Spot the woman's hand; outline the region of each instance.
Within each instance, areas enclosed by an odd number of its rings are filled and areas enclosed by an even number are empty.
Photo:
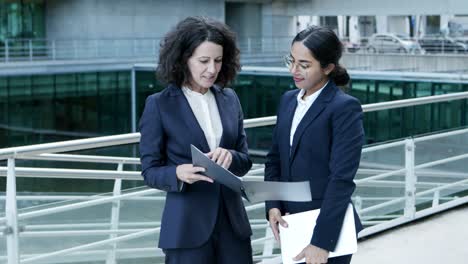
[[[205,169],[201,167],[195,167],[191,164],[183,164],[176,167],[176,172],[177,178],[181,181],[185,183],[192,184],[198,181],[206,181],[212,183],[214,183],[212,179],[203,175],[197,174],[200,172],[205,172]]]
[[[304,258],[305,258],[305,260],[306,264],[320,264],[327,263],[328,259],[329,253],[327,250],[317,247],[313,245],[310,244],[302,250],[295,258],[292,259],[295,261],[299,261]]]
[[[281,224],[284,227],[288,227],[288,225],[286,221],[282,218],[280,210],[277,208],[274,208],[270,209],[268,214],[269,216],[269,220],[270,226],[272,230],[274,236],[278,243],[279,241],[280,243],[279,230],[279,226],[277,225]]]
[[[207,154],[208,157],[219,165],[226,169],[228,169],[230,166],[232,162],[232,154],[226,149],[218,147],[215,150],[208,153]]]

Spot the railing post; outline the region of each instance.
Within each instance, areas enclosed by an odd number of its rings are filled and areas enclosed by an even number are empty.
[[[410,218],[414,218],[416,210],[415,206],[415,202],[416,184],[417,180],[415,172],[415,145],[413,139],[405,139],[405,167],[406,171],[405,180],[405,203],[404,216]]]
[[[120,203],[121,205],[120,200],[117,200],[112,203],[111,220],[111,225],[110,230],[114,231],[119,229]],[[106,261],[106,264],[116,264],[116,255],[117,243],[113,243],[110,250],[109,250]],[[113,195],[113,196],[117,196],[121,194],[121,184],[122,180],[120,179],[116,179],[114,184]],[[117,171],[123,171],[123,163],[119,163],[118,166]],[[118,237],[117,236],[117,234],[113,233],[110,235],[110,239]]]
[[[6,236],[7,244],[7,259],[9,264],[19,264],[19,235],[17,215],[16,187],[15,162],[14,158],[9,158],[7,166],[7,175],[6,198],[6,228],[4,232]]]
[[[267,257],[268,257],[272,256],[274,247],[275,239],[272,238],[274,237],[271,229],[269,225],[266,227],[265,234],[265,238],[268,238],[266,239],[264,244],[262,256]]]
[[[131,129],[132,133],[136,132],[136,103],[137,105],[136,98],[136,73],[135,66],[133,66],[131,72],[131,96],[130,101],[131,99],[131,106],[130,104],[131,110],[130,108],[131,118]]]
[[[440,195],[440,191],[438,190],[434,192],[433,200],[432,203],[432,207],[437,207],[439,205]]]
[[[33,59],[33,51],[32,40],[30,39],[28,40],[29,54],[29,61],[32,61]]]
[[[357,215],[360,215],[362,208],[362,198],[360,196],[356,196],[354,203],[355,208],[357,213],[359,214]]]
[[[10,40],[6,39],[5,42],[5,62],[9,62],[9,46],[8,41]]]

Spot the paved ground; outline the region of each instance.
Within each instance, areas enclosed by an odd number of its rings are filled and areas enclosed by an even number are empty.
[[[353,256],[352,264],[457,264],[468,264],[468,204],[421,220],[414,223],[410,224],[375,235],[360,242],[358,252]]]

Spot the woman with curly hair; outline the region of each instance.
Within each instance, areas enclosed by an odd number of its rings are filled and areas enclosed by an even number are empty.
[[[233,90],[224,87],[234,79],[240,68],[239,59],[239,50],[236,45],[234,33],[223,23],[203,17],[188,17],[177,24],[175,28],[167,34],[161,43],[157,73],[159,79],[169,84],[165,89],[148,97],[140,122],[140,149],[143,178],[148,186],[166,191],[167,195],[161,223],[159,245],[166,255],[165,263],[227,263],[253,263],[250,237],[252,233],[244,206],[239,194],[202,175],[204,168],[192,166],[190,145],[193,144],[219,165],[239,176],[245,175],[251,167],[252,163],[247,153],[248,148],[243,123],[243,113],[237,96]]]

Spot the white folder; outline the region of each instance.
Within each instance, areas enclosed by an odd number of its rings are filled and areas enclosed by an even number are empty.
[[[288,223],[288,227],[286,228],[279,225],[280,232],[281,248],[283,264],[289,264],[305,262],[305,258],[299,261],[293,261],[293,258],[299,254],[306,246],[310,244],[317,218],[321,210],[319,209],[293,214],[283,216],[283,219]],[[354,215],[352,204],[350,204],[347,209],[340,234],[334,251],[329,253],[329,258],[357,253],[357,241],[355,228]]]

